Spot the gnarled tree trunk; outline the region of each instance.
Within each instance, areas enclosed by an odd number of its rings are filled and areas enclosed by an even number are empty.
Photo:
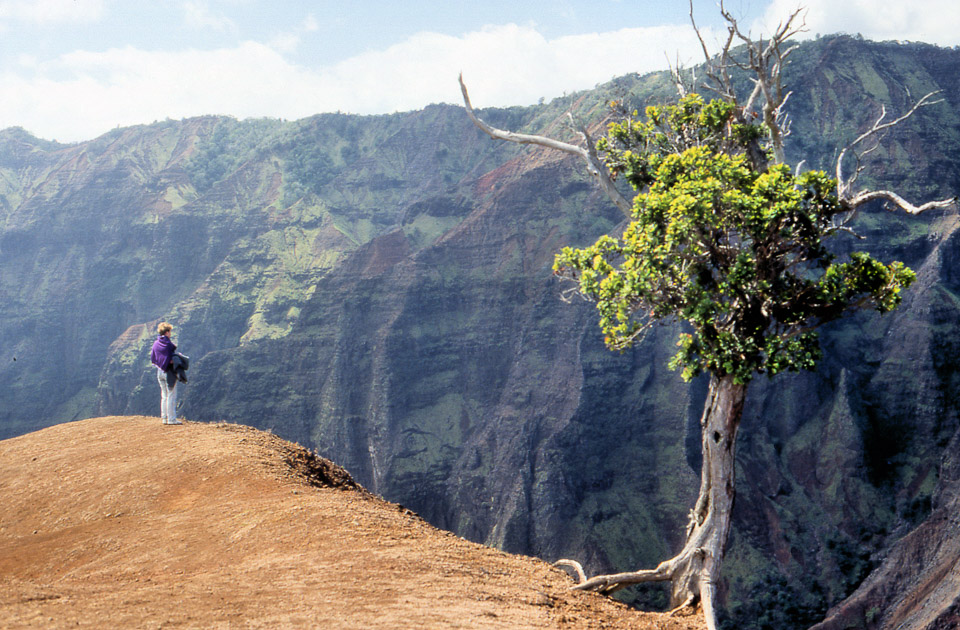
[[[672,579],[672,605],[677,606],[694,601],[699,596],[710,625],[716,592],[716,583],[728,536],[735,494],[735,447],[747,386],[735,383],[730,375],[722,377],[712,377],[708,397],[701,422],[703,460],[701,470],[700,493],[689,524],[687,540],[681,555],[688,559],[679,564]]]
[[[729,531],[735,494],[735,447],[747,386],[735,383],[731,375],[720,377],[712,376],[708,396],[701,421],[703,457],[699,497],[692,511],[685,546],[676,556],[661,563],[656,569],[597,576],[587,580],[578,562],[562,559],[556,564],[575,567],[582,580],[575,588],[609,593],[632,584],[656,581],[672,581],[672,607],[679,608],[701,602],[708,629],[716,630],[716,585]]]

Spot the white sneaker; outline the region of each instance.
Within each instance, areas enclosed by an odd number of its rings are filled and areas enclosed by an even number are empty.
[[[178,420],[173,420],[171,421],[165,421],[164,424],[171,425],[182,425],[183,423]]]

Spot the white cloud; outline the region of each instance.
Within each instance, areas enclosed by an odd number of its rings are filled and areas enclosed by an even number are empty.
[[[188,26],[198,29],[209,29],[221,32],[235,32],[238,30],[236,24],[229,18],[223,15],[215,14],[206,3],[199,0],[187,0],[183,5],[185,20]]]
[[[8,74],[0,79],[9,91],[0,104],[0,128],[16,124],[47,138],[70,141],[90,138],[115,127],[204,114],[228,114],[240,117],[306,115],[314,112],[310,107],[290,108],[287,98],[300,91],[295,87],[311,80],[303,71],[290,65],[277,53],[264,45],[248,42],[232,49],[210,51],[152,52],[129,48],[109,50],[101,53],[75,51],[43,66],[39,79]],[[63,81],[47,78],[68,76]]]
[[[0,22],[13,21],[20,21],[41,24],[60,22],[76,22],[87,23],[99,20],[103,12],[103,0],[0,0]]]
[[[279,52],[287,54],[291,54],[295,52],[301,43],[301,37],[295,33],[282,33],[275,36],[270,40],[269,45],[271,48]]]
[[[319,30],[319,24],[312,14],[307,16],[300,26],[288,32],[282,32],[273,36],[268,44],[273,49],[285,54],[294,54],[299,47],[302,41],[302,35],[311,33]]]
[[[326,75],[334,84],[348,86],[360,111],[387,111],[416,108],[431,102],[460,102],[456,76],[462,70],[478,106],[499,106],[533,103],[540,97],[553,97],[565,92],[589,88],[598,83],[629,72],[644,72],[666,67],[665,51],[672,56],[679,50],[682,59],[692,59],[698,49],[694,36],[686,26],[625,29],[613,32],[571,36],[548,40],[533,28],[510,24],[486,28],[460,37],[421,32],[402,43],[383,50],[365,53],[336,65]]]
[[[840,2],[828,0],[773,0],[762,18],[753,25],[754,34],[767,33],[801,4],[806,8],[807,36],[844,32],[851,34],[861,34],[866,38],[880,41],[887,40],[904,40],[921,41],[942,45],[960,45],[960,13],[955,0],[847,0]]]
[[[247,41],[235,47],[209,51],[156,52],[129,47],[98,52],[76,51],[49,61],[29,61],[0,76],[6,96],[0,102],[0,128],[18,124],[43,137],[67,141],[86,140],[115,127],[208,114],[229,114],[240,118],[266,116],[294,119],[326,111],[378,113],[416,109],[433,102],[460,102],[457,74],[462,70],[478,107],[526,104],[588,87],[629,72],[644,72],[666,66],[665,51],[673,58],[679,49],[681,61],[697,61],[698,44],[687,26],[626,29],[610,33],[581,35],[548,40],[532,28],[508,25],[490,27],[458,37],[423,32],[385,50],[368,52],[328,67],[310,69],[290,63],[276,48]]]

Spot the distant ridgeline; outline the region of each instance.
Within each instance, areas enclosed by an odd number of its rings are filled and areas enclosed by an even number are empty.
[[[621,220],[576,161],[556,153],[495,142],[478,132],[458,106],[429,106],[421,112],[369,117],[326,114],[294,122],[207,117],[120,129],[85,143],[65,146],[39,140],[16,128],[0,135],[0,438],[95,414],[158,414],[158,388],[146,354],[159,319],[174,322],[178,344],[193,359],[181,413],[188,419],[245,423],[305,444],[346,467],[365,486],[470,539],[525,554],[587,558],[592,572],[654,564],[674,549],[697,489],[698,421],[706,382],[686,384],[665,366],[674,349],[672,331],[663,329],[623,356],[604,350],[590,304],[564,304],[550,270],[554,253],[565,245],[584,245]],[[735,627],[806,627],[854,589],[873,568],[872,557],[928,514],[938,492],[938,464],[960,425],[960,239],[955,211],[909,217],[874,207],[855,224],[879,260],[903,260],[920,275],[901,309],[886,317],[864,316],[831,326],[823,336],[825,360],[818,372],[757,381],[747,402],[738,461],[752,480],[739,490],[725,579],[732,585],[728,608]],[[895,113],[929,90],[943,89],[944,103],[921,110],[869,156],[869,185],[896,188],[916,201],[950,196],[960,189],[960,52],[923,45],[866,42],[841,35],[804,43],[790,65],[791,162],[831,170],[837,150],[877,116],[881,102]],[[667,75],[631,76],[539,106],[482,111],[498,128],[563,135],[567,109],[599,125],[613,99],[639,107],[675,97]],[[647,604],[662,602],[663,593],[651,588],[632,594]],[[834,243],[842,253],[861,246],[846,235]]]

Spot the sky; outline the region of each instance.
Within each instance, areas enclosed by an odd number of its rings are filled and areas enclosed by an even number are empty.
[[[690,66],[703,58],[690,24],[688,0],[285,0],[0,0],[0,129],[17,125],[42,138],[68,143],[91,139],[117,127],[210,114],[294,120],[323,112],[374,114],[420,109],[432,103],[460,103],[457,75],[462,71],[475,107],[527,105],[591,87],[630,72],[643,73],[666,68],[669,60]],[[923,41],[944,46],[960,45],[960,6],[952,0],[804,0],[806,37],[838,32],[858,33],[869,39]],[[725,5],[754,36],[765,33],[799,6],[799,0],[725,0]],[[716,0],[694,0],[694,14],[709,43],[718,42],[721,26]]]

